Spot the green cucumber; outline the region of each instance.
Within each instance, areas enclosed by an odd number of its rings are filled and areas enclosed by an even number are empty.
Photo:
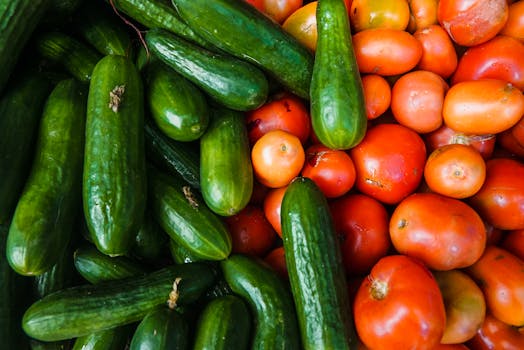
[[[310,102],[312,126],[319,141],[326,146],[333,149],[349,149],[357,145],[363,138],[366,132],[367,120],[362,84],[353,47],[349,21],[345,5],[343,0],[319,0],[316,14],[317,18],[318,36],[313,72],[310,89]]]
[[[42,57],[60,65],[75,78],[84,83],[89,83],[95,66],[103,56],[93,48],[69,34],[69,33],[57,31],[40,32],[35,38],[35,42],[36,50]]]
[[[144,261],[148,263],[155,263],[160,261],[165,257],[169,255],[169,250],[167,247],[169,237],[163,230],[153,217],[149,209],[146,209],[146,214],[139,230],[135,238],[135,242],[131,248],[130,255],[141,261]]]
[[[303,98],[309,98],[309,88],[314,60],[312,54],[299,42],[278,24],[249,4],[245,1],[229,0],[171,0],[182,19],[200,36],[224,51],[254,64],[261,68],[290,91]]]
[[[254,327],[251,345],[252,349],[300,349],[300,336],[293,299],[288,286],[268,265],[253,257],[236,254],[220,262],[224,277],[234,293],[245,299],[249,304],[254,320]]]
[[[34,151],[34,141],[42,114],[44,104],[53,86],[42,74],[30,72],[20,74],[16,72],[12,81],[8,83],[7,90],[0,99],[0,157],[0,213],[0,224],[6,224],[10,221],[25,182],[29,173]]]
[[[129,251],[142,222],[145,210],[147,178],[145,164],[144,129],[144,110],[143,89],[141,77],[135,65],[128,58],[118,55],[107,55],[99,61],[94,70],[89,89],[84,169],[83,178],[83,202],[86,221],[92,240],[100,251],[108,255],[124,255]]]
[[[146,34],[145,40],[153,54],[167,65],[192,82],[217,102],[226,107],[237,110],[244,111],[255,109],[262,105],[266,100],[268,95],[268,82],[264,73],[252,64],[227,54],[217,53],[187,41],[169,32],[159,29],[151,29]]]
[[[148,65],[146,70],[145,89],[146,101],[152,117],[156,124],[162,132],[172,139],[185,142],[199,139],[206,130],[210,119],[210,111],[205,94],[191,82],[163,63],[159,61],[154,61]]]
[[[189,344],[188,336],[189,334],[189,326],[187,322],[180,313],[165,306],[163,306],[149,312],[138,325],[130,343],[129,350],[152,349],[167,349],[178,350],[187,349]]]
[[[77,9],[85,0],[50,0],[50,4],[49,4],[43,17],[37,29],[44,29],[62,27],[69,25],[71,17]]]
[[[0,67],[2,67],[0,71],[0,92],[2,92],[24,49],[35,29],[43,17],[51,1],[52,0],[36,0],[32,1],[22,0],[0,0]]]
[[[205,306],[198,320],[193,349],[196,350],[224,350],[228,349],[235,350],[240,350],[249,348],[251,338],[250,334],[252,321],[250,312],[245,302],[240,297],[233,295],[226,295],[212,300]]]
[[[126,349],[134,329],[134,324],[124,325],[126,326],[117,327],[83,336],[76,338],[72,350],[119,350]]]
[[[195,256],[194,253],[189,252],[188,249],[178,243],[171,238],[169,241],[169,248],[173,261],[177,264],[181,264],[193,262],[202,261],[203,259]]]
[[[49,96],[45,105],[37,139],[36,152],[30,173],[15,210],[8,234],[6,253],[9,263],[16,272],[22,275],[39,275],[52,268],[64,252],[70,240],[74,224],[81,206],[81,178],[83,157],[87,94],[83,86],[72,78],[58,83]]]
[[[351,315],[350,300],[339,246],[327,200],[318,187],[311,179],[299,177],[291,182],[284,195],[281,208],[282,232],[286,263],[300,328],[302,342],[304,349],[356,349],[357,340]]]
[[[78,337],[139,321],[151,310],[167,301],[176,278],[181,278],[178,288],[179,295],[178,303],[182,305],[193,302],[213,284],[215,279],[215,273],[209,264],[199,263],[172,265],[145,275],[104,282],[95,285],[89,284],[67,288],[49,295],[33,303],[25,312],[22,322],[22,326],[27,335],[35,339],[43,341],[54,341]]]
[[[178,244],[182,246],[190,253],[196,257],[206,260],[221,260],[229,256],[232,248],[232,243],[230,234],[221,218],[209,209],[199,194],[193,191],[181,177],[165,174],[151,167],[148,174],[149,182],[149,202],[152,213],[157,221],[167,234]]]

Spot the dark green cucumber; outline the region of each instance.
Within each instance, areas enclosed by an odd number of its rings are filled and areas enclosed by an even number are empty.
[[[44,58],[61,65],[68,72],[74,77],[80,81],[86,83],[90,81],[94,67],[103,56],[88,45],[65,32],[55,31],[38,33],[35,38],[35,44],[37,52]]]
[[[316,15],[317,17],[318,37],[310,91],[310,100],[312,127],[320,142],[331,149],[349,149],[357,145],[363,138],[366,132],[367,120],[365,104],[361,79],[353,49],[349,21],[343,0],[322,0],[318,3]]]
[[[151,29],[146,34],[146,42],[153,54],[170,67],[192,82],[218,103],[229,108],[242,111],[255,109],[263,104],[267,98],[268,92],[268,82],[264,73],[252,64],[227,54],[213,52],[195,44],[189,42],[169,32],[159,29]]]
[[[22,322],[23,328],[27,335],[35,339],[46,341],[54,341],[78,337],[139,321],[151,310],[167,301],[176,278],[181,278],[178,287],[179,296],[178,301],[179,306],[193,302],[213,284],[215,279],[215,273],[209,264],[201,263],[172,265],[148,274],[124,279],[103,282],[95,285],[90,284],[67,288],[49,295],[37,301],[26,310]]]
[[[22,74],[15,73],[14,79],[8,85],[8,89],[2,96],[0,100],[0,154],[0,200],[0,224],[7,224],[11,218],[31,167],[34,148],[34,141],[42,114],[44,104],[52,88],[51,84],[42,74],[29,72]]]
[[[117,327],[87,335],[76,338],[72,350],[119,350],[126,349],[134,329],[134,325],[124,325],[126,326]]]
[[[139,230],[135,238],[135,242],[131,249],[131,255],[139,260],[149,263],[155,263],[160,261],[169,254],[169,250],[167,246],[170,239],[153,217],[149,209],[146,209],[146,214]]]
[[[194,253],[187,251],[189,250],[172,239],[169,239],[169,248],[173,261],[177,264],[181,264],[193,262],[202,261],[202,258],[196,257]]]
[[[329,208],[327,200],[318,187],[311,179],[299,177],[292,181],[284,194],[281,210],[282,231],[286,262],[294,301],[300,327],[302,343],[305,349],[357,349],[356,336],[352,319],[348,289],[341,257],[341,253]]]
[[[36,153],[30,173],[14,212],[8,235],[6,255],[11,267],[18,273],[24,275],[38,275],[52,268],[64,252],[70,240],[74,223],[81,206],[81,180],[84,144],[84,138],[86,111],[86,88],[75,80],[69,79],[61,82],[54,88],[46,102],[37,138]]]
[[[199,193],[195,193],[180,177],[159,172],[151,167],[148,173],[149,183],[149,205],[156,220],[168,235],[178,244],[186,248],[188,252],[199,258],[207,260],[221,260],[229,256],[232,248],[231,237],[224,223],[219,216],[212,212],[206,205]]]
[[[92,240],[100,251],[109,255],[124,255],[129,251],[142,222],[145,210],[147,178],[145,165],[143,88],[141,77],[136,67],[128,58],[118,55],[107,55],[99,61],[94,70],[89,89],[84,169],[83,178],[83,202],[86,221]]]
[[[231,255],[228,259],[221,261],[221,266],[224,277],[234,293],[238,295],[248,302],[254,319],[254,326],[251,345],[252,349],[300,349],[300,336],[293,299],[288,286],[271,268],[256,258],[242,255]]]
[[[254,178],[246,123],[244,114],[225,108],[215,107],[209,128],[200,139],[200,171],[201,191],[205,202],[210,209],[221,216],[232,216],[242,210],[248,203],[252,195]]]
[[[44,29],[62,27],[68,24],[71,17],[77,9],[85,0],[50,0],[49,4],[38,28]]]
[[[188,348],[189,342],[188,338],[189,332],[189,326],[187,322],[180,313],[165,306],[162,306],[150,312],[138,325],[130,343],[129,350],[152,349],[163,349],[184,350]]]
[[[0,0],[0,7],[0,92],[2,92],[26,45],[38,24],[41,20],[49,5],[52,0],[36,0],[32,1],[22,0]]]
[[[198,320],[193,349],[196,350],[237,350],[248,349],[250,345],[251,335],[250,333],[252,320],[250,312],[245,302],[240,297],[233,295],[227,295],[225,296],[216,298],[209,302],[204,308]]]
[[[210,119],[210,111],[205,94],[191,82],[158,60],[148,65],[146,72],[145,87],[147,104],[152,117],[161,131],[169,137],[175,140],[184,142],[198,140],[206,130]]]
[[[196,33],[219,48],[228,53],[252,63],[263,69],[290,91],[303,98],[309,98],[309,88],[314,60],[312,55],[305,47],[289,34],[277,23],[273,21],[245,1],[229,0],[171,0],[181,17]]]

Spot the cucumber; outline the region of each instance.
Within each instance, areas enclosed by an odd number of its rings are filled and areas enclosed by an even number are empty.
[[[69,24],[71,18],[74,13],[78,8],[86,0],[50,0],[50,4],[49,4],[43,17],[37,29],[48,29],[52,28],[63,27]]]
[[[58,83],[49,96],[46,102],[37,138],[36,153],[29,176],[16,207],[10,227],[7,242],[6,255],[10,265],[18,274],[29,276],[39,275],[50,269],[64,253],[72,234],[73,226],[81,207],[81,180],[84,144],[84,137],[87,95],[83,85],[72,78]]]
[[[288,286],[271,268],[260,260],[249,256],[235,254],[220,262],[224,277],[234,293],[238,295],[248,302],[254,321],[251,346],[252,349],[300,349],[300,336],[293,299]]]
[[[167,245],[169,240],[169,237],[154,219],[149,209],[146,208],[146,214],[139,230],[135,238],[135,242],[131,248],[130,255],[141,261],[144,261],[148,263],[157,263],[170,254]]]
[[[0,92],[3,92],[5,86],[34,30],[42,19],[51,1],[52,0],[36,0],[32,1],[22,0],[0,0],[0,67],[3,67],[0,71]]]
[[[152,213],[157,221],[167,234],[178,244],[185,248],[192,255],[203,260],[221,260],[229,256],[232,248],[232,243],[230,234],[221,218],[209,209],[199,194],[193,191],[180,177],[165,174],[151,167],[148,174],[150,194],[149,201]]]
[[[78,337],[139,321],[150,311],[156,307],[166,302],[172,289],[175,278],[182,278],[178,286],[179,296],[178,301],[180,305],[193,302],[213,284],[215,279],[215,273],[209,264],[199,263],[192,264],[172,265],[145,275],[104,282],[95,285],[89,284],[67,288],[49,295],[33,303],[25,312],[22,322],[22,326],[27,335],[35,339],[43,341],[54,341]]]
[[[247,205],[252,195],[254,179],[247,128],[244,114],[225,108],[215,107],[210,126],[200,140],[200,170],[201,190],[204,201],[213,212],[223,216],[231,216],[236,214]]]
[[[89,83],[95,66],[103,56],[93,48],[69,34],[69,33],[57,31],[40,32],[35,38],[35,44],[36,50],[42,57],[60,65],[75,78],[84,83]]]
[[[83,176],[83,203],[86,220],[92,241],[102,253],[113,256],[127,254],[142,223],[145,209],[147,179],[145,164],[144,129],[144,110],[143,89],[141,77],[136,67],[128,58],[118,55],[107,55],[98,62],[94,70],[89,88],[84,169]]]
[[[252,321],[249,309],[243,299],[234,295],[227,295],[211,300],[204,308],[198,320],[193,349],[196,350],[224,350],[228,349],[235,350],[249,349],[251,336],[250,335]]]
[[[118,350],[127,349],[128,344],[135,326],[131,324],[129,325],[121,326],[79,337],[75,341],[71,350]]]
[[[191,82],[163,63],[159,61],[151,62],[147,67],[145,83],[146,89],[146,101],[152,117],[156,124],[163,133],[172,139],[184,142],[198,140],[206,130],[210,119],[210,111],[205,94]]]
[[[53,86],[42,74],[31,72],[20,74],[16,72],[8,86],[8,90],[0,97],[0,156],[0,202],[0,224],[6,224],[10,221],[20,195],[30,170],[34,149],[34,141],[42,114],[44,104]]]
[[[321,0],[318,4],[316,14],[317,18],[318,36],[313,72],[310,89],[310,103],[312,126],[319,141],[326,146],[333,149],[349,149],[357,145],[363,138],[366,132],[367,118],[362,84],[353,47],[349,21],[345,5],[343,0]]]
[[[203,259],[195,256],[194,254],[188,251],[188,249],[174,241],[173,239],[169,239],[169,248],[173,261],[177,264],[181,264],[193,262],[202,261]]]
[[[235,110],[244,111],[255,109],[262,105],[266,100],[268,95],[268,82],[264,73],[252,64],[229,55],[210,51],[202,47],[184,40],[169,32],[159,29],[151,29],[146,33],[145,40],[150,50],[156,57],[197,86],[218,103],[224,106]]]
[[[282,233],[288,274],[299,323],[302,342],[304,349],[357,349],[357,340],[351,315],[350,300],[342,262],[341,253],[327,200],[318,187],[311,179],[299,177],[292,181],[285,192],[281,206]]]
[[[229,0],[171,0],[182,19],[199,35],[227,53],[257,65],[290,91],[303,98],[309,98],[309,88],[314,60],[309,50],[288,33],[278,24],[249,4],[245,1]]]

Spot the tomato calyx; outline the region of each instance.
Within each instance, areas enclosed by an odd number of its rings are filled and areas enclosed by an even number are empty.
[[[375,300],[384,300],[388,294],[389,288],[388,289],[388,284],[387,282],[373,277],[373,276],[369,275],[368,278],[370,282],[369,290],[371,297]]]

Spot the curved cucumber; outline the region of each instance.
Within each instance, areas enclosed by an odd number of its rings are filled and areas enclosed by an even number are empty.
[[[124,325],[126,326],[117,327],[87,335],[76,338],[72,350],[125,350],[134,329],[134,325]]]

